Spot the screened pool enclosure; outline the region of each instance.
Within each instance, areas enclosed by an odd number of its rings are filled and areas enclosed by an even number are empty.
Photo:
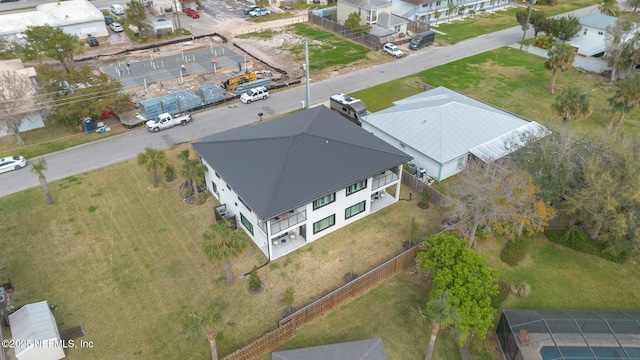
[[[502,350],[507,360],[640,360],[640,312],[612,311],[548,311],[526,310],[503,310],[496,332]]]

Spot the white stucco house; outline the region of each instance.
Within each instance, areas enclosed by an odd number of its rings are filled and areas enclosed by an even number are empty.
[[[42,26],[47,24],[53,27],[60,28],[67,34],[76,35],[83,40],[89,34],[99,37],[109,35],[102,12],[86,0],[70,0],[66,1],[54,2],[37,5],[35,10],[22,12],[13,12],[0,15],[0,34],[7,42],[23,41],[24,37],[23,32],[30,26]]]
[[[432,23],[436,23],[435,10],[439,11],[441,15],[437,21],[440,22],[458,18],[468,15],[471,10],[477,13],[484,11],[491,11],[506,7],[512,4],[510,0],[456,0],[451,3],[456,6],[453,12],[449,12],[449,2],[445,0],[392,0],[393,10],[393,14],[410,20],[421,21]],[[464,10],[460,10],[460,6],[465,6]]]
[[[392,14],[392,2],[385,0],[338,0],[336,12],[337,22],[343,25],[351,13],[358,13],[360,16],[360,25],[367,25],[371,26],[370,33],[381,38],[388,37],[388,41],[393,41],[395,34],[406,33],[409,21],[396,15]]]
[[[320,106],[257,125],[249,125],[209,136],[192,145],[200,156],[207,169],[205,176],[206,186],[225,208],[226,213],[236,216],[238,226],[244,230],[260,250],[272,261],[399,200],[402,165],[412,158],[324,106]]]
[[[57,360],[65,358],[64,349],[55,320],[47,302],[42,301],[25,305],[13,313],[9,315],[9,320],[12,339],[16,344],[21,345],[14,347],[15,355],[18,360]]]
[[[588,57],[601,57],[605,55],[607,38],[606,39],[607,28],[614,27],[619,18],[601,14],[588,14],[578,18],[581,28],[577,35],[568,42],[577,49],[577,54]],[[630,40],[632,36],[640,30],[636,24],[635,26],[636,30],[626,40]]]
[[[575,37],[568,42],[577,49],[577,54],[589,57],[593,56],[600,57],[604,55],[606,48],[606,31],[607,27],[614,27],[618,17],[616,17],[600,14],[588,14],[578,18],[581,26],[581,29]]]
[[[362,128],[415,158],[412,162],[419,168],[423,168],[432,178],[441,181],[462,171],[472,156],[487,162],[498,159],[517,149],[522,143],[522,135],[541,137],[548,135],[550,131],[536,122],[529,121],[488,104],[443,87],[439,87],[395,102],[393,107],[365,116],[362,120]]]
[[[36,80],[35,82],[36,70],[32,67],[25,67],[20,59],[13,59],[9,60],[0,60],[0,71],[9,72],[13,73],[17,76],[28,78],[33,85],[33,90],[28,98],[20,98],[20,106],[16,108],[11,108],[11,114],[12,120],[18,117],[21,119],[19,124],[18,131],[22,132],[38,128],[41,128],[45,126],[42,116],[31,96],[35,96],[36,92]],[[0,112],[0,137],[12,135],[13,131],[2,117],[3,116]],[[0,94],[2,99],[15,99],[15,96],[8,94]]]

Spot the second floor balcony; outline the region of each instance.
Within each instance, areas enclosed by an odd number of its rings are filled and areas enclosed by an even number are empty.
[[[270,220],[270,234],[272,235],[278,233],[282,231],[290,228],[302,222],[306,221],[306,210],[294,210],[289,212],[282,214]]]

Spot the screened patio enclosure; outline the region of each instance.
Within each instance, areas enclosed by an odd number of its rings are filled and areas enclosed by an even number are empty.
[[[527,310],[503,310],[496,332],[501,347],[506,360],[640,360],[640,312],[612,311],[549,311]]]

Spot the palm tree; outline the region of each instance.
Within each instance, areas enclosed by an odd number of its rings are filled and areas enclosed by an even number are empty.
[[[570,87],[562,90],[562,92],[557,96],[555,101],[552,105],[552,109],[555,114],[562,116],[563,120],[562,124],[562,128],[566,128],[570,120],[577,120],[585,118],[591,114],[590,103],[591,95],[580,88],[576,87]]]
[[[438,20],[441,16],[442,14],[439,10],[435,10],[434,12],[434,16],[436,20],[435,25],[437,25]]]
[[[620,127],[623,123],[625,115],[635,107],[640,107],[640,74],[637,73],[632,76],[629,76],[615,83],[616,88],[615,93],[612,97],[608,98],[608,102],[612,109],[613,113],[610,118],[607,127],[610,130],[613,126],[615,112],[621,112],[615,127]]]
[[[449,23],[451,21],[451,17],[457,7],[452,1],[449,1],[447,7],[448,5],[448,19]]]
[[[545,68],[553,71],[550,85],[548,91],[553,94],[557,74],[559,70],[564,71],[571,67],[575,58],[576,52],[574,48],[567,43],[559,43],[554,46],[548,53],[549,57],[544,64]]]
[[[45,176],[44,175],[44,171],[47,170],[46,162],[44,158],[41,158],[39,161],[32,164],[32,172],[38,175],[39,181],[42,188],[48,200],[49,205],[53,205],[55,202],[48,188],[48,184]]]
[[[209,259],[219,261],[224,261],[227,281],[230,286],[234,282],[231,264],[231,259],[236,257],[242,253],[247,246],[247,242],[240,229],[232,229],[232,224],[228,221],[220,221],[212,224],[203,235],[204,239],[203,248],[204,253]]]
[[[178,156],[179,159],[183,161],[183,166],[181,170],[181,175],[186,177],[192,188],[193,199],[193,203],[197,202],[198,195],[198,191],[197,184],[203,181],[206,167],[200,163],[197,159],[189,159],[190,154],[189,150],[183,150]]]
[[[431,334],[425,360],[431,360],[433,353],[435,342],[439,331],[455,324],[459,320],[459,316],[457,310],[453,308],[449,300],[448,292],[445,290],[437,296],[433,296],[426,304],[425,309],[419,309],[421,318],[431,320]],[[432,295],[436,295],[432,291]]]
[[[214,298],[208,305],[206,311],[202,314],[198,314],[192,311],[187,311],[186,313],[189,321],[185,324],[188,331],[188,340],[193,343],[200,339],[203,333],[206,336],[210,343],[212,360],[218,360],[216,340],[218,333],[218,329],[227,326],[234,326],[234,324],[230,322],[224,323],[224,318],[223,313],[227,306],[229,305],[218,298]]]
[[[162,150],[154,149],[146,146],[144,153],[139,153],[138,156],[137,161],[139,165],[145,165],[147,170],[153,171],[153,184],[154,188],[158,188],[158,180],[157,169],[160,167],[164,167],[166,163],[166,153]]]
[[[603,1],[599,6],[600,13],[605,15],[614,16],[614,18],[619,10],[619,8],[617,0],[603,0]]]

